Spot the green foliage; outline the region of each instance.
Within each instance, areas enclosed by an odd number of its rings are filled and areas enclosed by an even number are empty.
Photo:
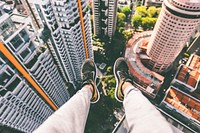
[[[158,8],[157,9],[157,18],[160,13],[162,8],[160,7]]]
[[[142,17],[140,15],[136,15],[132,17],[132,24],[135,30],[139,28],[138,27],[142,24]]]
[[[116,83],[116,80],[113,78],[109,80],[108,83],[111,88],[114,87],[115,87]]]
[[[94,33],[92,36],[93,42],[93,46],[97,46],[103,48],[103,44],[104,44]]]
[[[107,85],[108,93],[107,92],[110,103],[110,107],[111,105],[114,110],[114,108],[118,108],[122,105],[120,104],[119,103],[115,98],[115,91],[116,81],[114,75],[111,75],[107,76],[104,80]]]
[[[129,6],[124,6],[122,9],[122,14],[123,12],[126,16],[127,18],[128,16],[128,15],[132,13],[132,11]]]
[[[97,35],[93,34],[92,33],[92,38],[93,40],[98,38]]]
[[[126,23],[125,25],[125,21],[126,17],[124,13],[121,13],[117,12],[117,25],[118,29],[120,27],[125,27]]]
[[[127,30],[122,32],[124,36],[127,41],[133,36],[133,32],[131,30]]]
[[[126,41],[126,40],[123,34],[121,33],[123,32],[116,31],[115,36],[114,34],[113,39],[111,43],[106,45],[105,46],[105,54],[107,62],[107,64],[112,65],[114,64],[115,60],[121,56],[122,56],[122,53],[125,47]]]
[[[136,8],[136,15],[140,15],[142,17],[146,17],[147,15],[147,7],[145,6],[140,6]]]
[[[108,91],[108,96],[113,100],[115,100],[115,93],[114,95],[115,91],[115,88],[113,88]]]
[[[87,10],[90,10],[91,8],[91,7],[88,3]]]
[[[186,57],[189,57],[191,55],[188,53],[184,53],[185,58]]]
[[[154,29],[153,28],[157,20],[157,18],[144,17],[143,19],[142,17],[142,25],[140,26],[142,26],[144,30],[150,29]]]
[[[137,6],[140,6],[141,4],[141,0],[138,0],[137,2]]]
[[[115,100],[114,94],[116,83],[116,81],[114,75],[110,75],[108,76],[104,79],[105,83],[106,85],[107,83],[107,87],[109,87],[106,89],[110,90],[108,92],[108,96],[113,100]]]
[[[121,12],[121,7],[119,5],[117,8],[117,12],[121,13],[119,12]]]
[[[157,8],[153,6],[152,6],[148,8],[144,6],[138,6],[136,9],[136,15],[132,17],[132,24],[135,30],[137,30],[140,26],[144,29],[142,30],[149,30],[153,29],[154,25],[155,26],[157,19],[158,16],[161,10],[161,8]]]
[[[148,17],[152,18],[153,17],[157,17],[157,8],[154,6],[152,6],[148,8],[147,11]]]
[[[130,7],[131,11],[133,8],[133,3],[131,2]]]
[[[118,32],[121,33],[126,29],[123,27],[117,27]]]
[[[112,66],[107,67],[107,70],[106,71],[110,74],[112,71]]]

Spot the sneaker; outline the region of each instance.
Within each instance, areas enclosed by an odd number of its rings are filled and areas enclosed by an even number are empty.
[[[123,102],[124,98],[124,93],[123,95],[122,87],[125,82],[131,82],[129,83],[133,84],[132,81],[132,80],[129,73],[129,69],[125,59],[121,57],[119,58],[115,61],[114,68],[114,74],[116,82],[115,94],[115,98],[120,102]]]
[[[82,82],[83,82],[82,86],[87,85],[85,84],[89,84],[93,86],[93,92],[91,100],[91,103],[95,103],[99,100],[100,96],[99,92],[96,86],[96,66],[93,60],[91,59],[87,59],[83,64],[81,68],[82,68],[81,73]]]

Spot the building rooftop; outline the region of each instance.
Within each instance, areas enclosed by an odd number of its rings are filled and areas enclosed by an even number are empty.
[[[192,54],[189,59],[186,65],[190,67],[192,69],[196,71],[200,72],[200,56]]]
[[[170,114],[177,119],[178,119],[186,124],[190,125],[190,129],[191,128],[197,131],[200,131],[200,129],[198,128],[200,125],[200,113],[199,115],[200,109],[200,100],[183,91],[182,92],[179,88],[172,86],[170,86],[168,90],[167,90],[164,98],[160,105],[161,108],[166,111],[169,112],[172,110],[173,110],[173,113]],[[194,125],[192,124],[195,123]]]
[[[200,73],[197,71],[193,70],[187,66],[183,65],[181,65],[178,70],[174,80],[174,82],[177,82],[181,84],[185,85],[185,89],[188,91],[192,92],[196,90],[198,86],[198,84],[200,77]]]
[[[197,95],[197,92],[199,97],[200,94],[195,90],[198,90],[198,86],[200,79],[200,57],[196,55],[192,54],[189,58],[186,64],[187,65],[183,65],[183,63],[179,68],[176,75],[174,81],[173,79],[173,83],[176,82],[179,84],[182,84],[187,91],[196,93]]]
[[[157,92],[160,88],[164,81],[164,77],[161,75],[150,70],[144,66],[142,60],[148,60],[148,56],[145,54],[141,53],[142,50],[141,49],[140,44],[144,44],[144,42],[147,46],[148,41],[147,41],[143,39],[146,38],[148,39],[152,32],[148,32],[150,31],[142,33],[137,33],[129,40],[126,48],[125,57],[128,58],[128,65],[131,72],[134,76],[134,82],[136,82],[144,92],[151,96],[155,98]]]

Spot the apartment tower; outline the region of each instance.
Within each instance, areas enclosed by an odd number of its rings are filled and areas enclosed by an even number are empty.
[[[83,61],[88,58],[93,58],[93,54],[91,40],[92,39],[91,32],[91,28],[89,12],[88,8],[89,0],[43,0],[45,1],[37,0],[21,0],[24,6],[27,10],[30,15],[34,25],[35,29],[43,29],[47,31],[46,33],[49,34],[49,38],[47,41],[49,42],[49,46],[59,67],[62,72],[64,79],[69,82],[76,86],[77,82],[81,81],[80,71]],[[45,36],[44,34],[43,32],[43,36]]]
[[[1,125],[16,129],[23,132],[31,132],[35,129],[41,124],[56,110],[65,103],[70,98],[68,90],[68,87],[60,74],[51,54],[47,46],[49,44],[43,42],[39,37],[37,32],[34,29],[30,17],[19,14],[12,13],[11,15],[1,12],[4,10],[1,10],[0,21],[0,123]]]
[[[164,0],[164,1],[162,5],[162,9],[154,29],[152,36],[151,36],[147,50],[147,53],[150,58],[149,67],[153,70],[157,72],[162,72],[168,69],[169,67],[174,61],[185,45],[185,44],[195,29],[200,23],[200,1],[198,0]]]
[[[111,38],[114,34],[116,30],[117,12],[117,0],[93,0],[93,16],[94,30],[94,34],[101,37],[103,36],[107,36]]]

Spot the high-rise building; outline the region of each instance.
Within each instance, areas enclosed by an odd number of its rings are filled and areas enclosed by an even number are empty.
[[[143,0],[142,3],[144,5],[149,7],[152,6],[160,7],[162,4],[163,0]]]
[[[116,30],[117,12],[117,0],[93,0],[93,14],[94,30],[94,34],[101,37],[103,36],[107,36],[111,38],[114,34]]]
[[[198,0],[164,0],[163,4],[162,5],[162,9],[155,27],[152,36],[151,36],[147,50],[147,53],[150,58],[149,67],[153,70],[157,72],[161,72],[166,70],[174,61],[185,45],[185,44],[195,29],[200,23],[200,1]]]
[[[42,28],[46,29],[47,33],[49,33],[49,37],[48,42],[49,42],[49,46],[60,69],[62,73],[65,80],[71,82],[75,86],[77,82],[81,81],[80,71],[82,63],[86,58],[93,58],[93,54],[91,40],[91,27],[90,20],[89,11],[87,7],[90,1],[86,0],[68,0],[64,1],[56,0],[47,0],[43,1],[39,0],[21,0],[24,6],[27,10],[31,17],[34,25],[37,30]]]
[[[52,114],[56,110],[62,105],[70,98],[66,84],[58,70],[57,66],[56,66],[52,56],[47,48],[48,43],[44,44],[38,36],[38,33],[34,29],[30,17],[19,14],[13,13],[10,15],[1,11],[0,22],[0,124],[6,126],[25,132],[32,132],[36,128]]]

